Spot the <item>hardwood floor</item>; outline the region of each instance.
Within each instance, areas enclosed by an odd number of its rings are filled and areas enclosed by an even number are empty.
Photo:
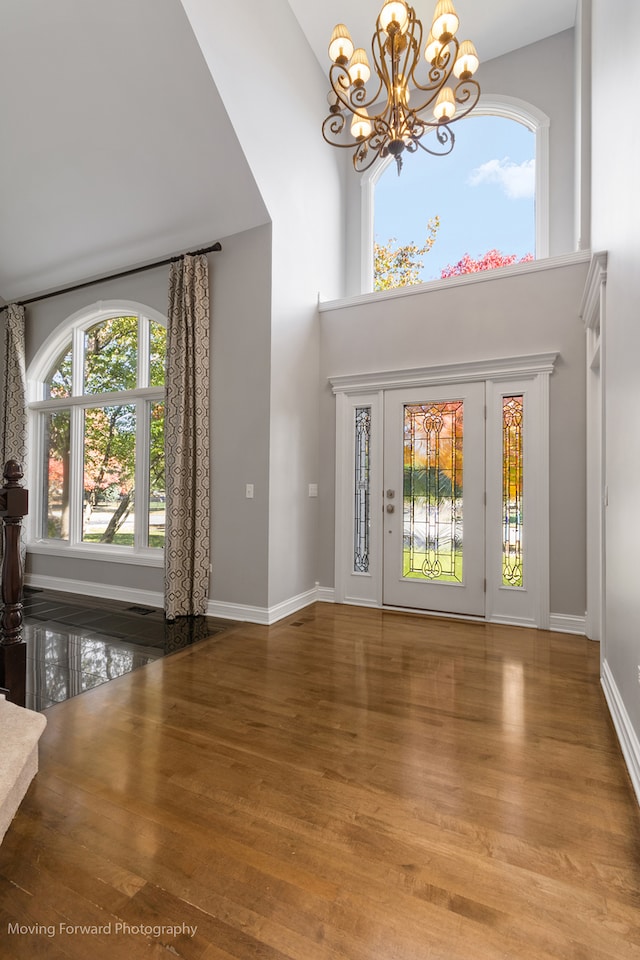
[[[41,747],[40,771],[0,849],[0,956],[14,960],[185,958],[192,960],[594,960],[640,958],[640,816],[598,682],[598,646],[580,637],[319,604],[270,628],[245,624],[51,708]]]

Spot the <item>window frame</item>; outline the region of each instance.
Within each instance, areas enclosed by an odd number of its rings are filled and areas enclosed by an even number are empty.
[[[549,138],[550,118],[542,111],[528,102],[509,96],[491,95],[481,97],[471,116],[495,116],[513,120],[526,126],[535,136],[535,242],[536,246],[535,261],[549,257]],[[361,251],[360,274],[362,293],[371,293],[374,289],[373,265],[375,202],[375,189],[378,181],[394,158],[390,156],[377,162],[361,176]]]
[[[164,548],[145,545],[145,527],[149,504],[148,483],[137,483],[134,544],[131,548],[112,544],[98,544],[82,542],[82,507],[84,459],[83,410],[90,408],[129,404],[136,407],[136,477],[148,475],[149,453],[150,412],[153,403],[165,402],[166,386],[148,386],[150,362],[149,338],[138,336],[136,385],[134,389],[93,394],[83,393],[83,363],[76,360],[84,355],[84,333],[98,323],[118,316],[137,316],[139,335],[145,324],[156,323],[167,328],[167,317],[140,302],[119,299],[100,302],[84,307],[63,321],[38,349],[27,370],[28,456],[27,478],[31,496],[30,513],[27,529],[27,549],[28,553],[158,567],[164,566]],[[70,429],[72,454],[70,468],[70,525],[68,542],[42,536],[44,513],[42,492],[46,481],[44,463],[44,413],[62,409],[70,411]],[[70,341],[73,358],[71,396],[62,398],[46,397],[46,378],[55,362]]]

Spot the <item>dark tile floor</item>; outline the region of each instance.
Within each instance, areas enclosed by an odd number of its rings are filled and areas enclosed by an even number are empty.
[[[173,622],[166,621],[162,610],[145,606],[25,588],[23,637],[27,644],[27,707],[40,711],[199,641],[227,630],[236,622],[207,617],[179,618]]]

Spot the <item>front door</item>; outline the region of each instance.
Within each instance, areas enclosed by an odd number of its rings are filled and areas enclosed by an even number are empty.
[[[485,385],[482,381],[427,388],[388,390],[384,394],[383,485],[383,603],[387,605],[465,615],[485,616]]]

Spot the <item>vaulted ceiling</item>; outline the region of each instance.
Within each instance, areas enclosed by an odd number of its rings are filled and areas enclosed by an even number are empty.
[[[0,296],[8,301],[189,250],[268,221],[268,213],[179,0],[0,0],[0,33],[3,43],[0,71],[2,146],[0,150]],[[481,57],[487,59],[569,27],[574,23],[576,0],[456,0],[464,34],[474,38]],[[368,46],[380,0],[288,0],[323,70],[327,67],[326,47],[334,22],[346,21],[357,44]],[[325,103],[308,106],[322,119]],[[431,15],[431,1],[428,10],[417,9],[425,20]]]

